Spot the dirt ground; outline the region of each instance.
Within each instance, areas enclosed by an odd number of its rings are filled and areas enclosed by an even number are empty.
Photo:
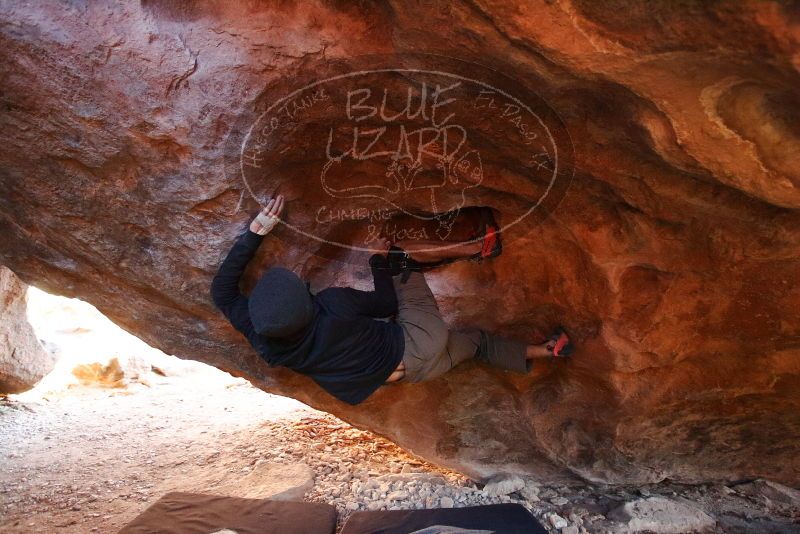
[[[87,304],[33,293],[29,307],[31,323],[48,348],[61,355],[56,369],[32,391],[0,401],[0,533],[113,533],[168,491],[186,491],[255,498],[271,496],[325,502],[336,506],[341,521],[356,510],[431,508],[514,502],[527,507],[552,533],[623,532],[625,526],[611,519],[616,509],[625,504],[658,497],[692,506],[710,517],[715,532],[800,532],[800,492],[764,481],[747,481],[734,485],[713,484],[690,486],[666,483],[637,487],[591,485],[548,487],[527,479],[512,491],[498,493],[457,473],[423,462],[386,440],[295,401],[265,393],[236,378],[199,363],[179,360],[161,353],[115,327]],[[668,517],[662,525],[670,529]]]
[[[293,498],[327,502],[338,507],[341,521],[354,510],[368,509],[370,497],[353,489],[351,482],[404,472],[416,477],[433,474],[443,480],[442,488],[470,486],[470,481],[461,475],[419,460],[383,438],[354,428],[332,416],[313,410],[293,400],[263,393],[242,380],[225,375],[208,378],[218,372],[212,369],[199,369],[181,376],[151,377],[147,385],[137,382],[122,389],[77,386],[37,401],[4,400],[0,402],[0,457],[5,458],[0,478],[0,531],[11,533],[53,532],[78,533],[94,532],[113,533],[168,491],[183,491],[257,498],[297,488]],[[474,503],[507,502],[509,498],[488,498],[475,491]],[[397,507],[421,507],[407,499]]]
[[[266,394],[244,381],[197,362],[185,361],[163,354],[117,328],[92,307],[79,301],[53,297],[34,290],[29,297],[29,319],[47,348],[60,354],[57,368],[32,391],[0,400],[0,533],[91,532],[113,533],[168,491],[186,491],[248,497],[264,497],[289,490],[290,498],[306,498],[336,504],[343,517],[354,510],[367,508],[356,493],[351,500],[351,480],[410,470],[446,474],[448,484],[466,484],[467,478],[422,462],[380,437],[355,429],[335,418],[287,398]]]
[[[281,419],[286,425],[312,413],[278,398],[259,394],[248,385],[231,382],[223,386],[194,389],[189,379],[172,379],[153,387],[140,386],[137,391],[108,391],[89,389],[43,403],[5,403],[0,410],[0,425],[3,437],[0,447],[0,456],[7,459],[0,475],[1,531],[10,533],[51,532],[115,532],[164,493],[176,490],[210,492],[246,475],[257,458],[272,458],[282,452],[286,444],[274,439],[267,423]]]

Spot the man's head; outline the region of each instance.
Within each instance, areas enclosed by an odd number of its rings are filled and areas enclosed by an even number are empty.
[[[249,297],[249,311],[255,330],[260,334],[268,337],[281,338],[295,334],[307,326],[313,318],[313,303],[305,283],[294,273],[284,268],[274,267],[262,275]]]

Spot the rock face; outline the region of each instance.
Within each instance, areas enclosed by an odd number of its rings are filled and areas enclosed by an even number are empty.
[[[55,361],[54,355],[45,350],[37,339],[26,315],[27,303],[26,292],[27,286],[17,278],[11,270],[0,265],[0,324],[0,394],[20,393],[30,389],[53,368]]]
[[[762,478],[800,484],[800,288],[800,97],[798,8],[793,2],[666,2],[648,6],[628,1],[489,2],[303,3],[302,8],[241,3],[150,1],[123,6],[4,5],[0,56],[3,66],[0,160],[0,261],[44,289],[89,300],[114,321],[163,350],[244,375],[266,390],[294,397],[388,436],[417,454],[476,476],[515,472],[556,480],[575,475],[606,482]],[[268,369],[209,303],[208,285],[223,255],[263,199],[277,191],[289,198],[286,221],[263,245],[246,279],[249,285],[264,266],[277,262],[301,272],[318,289],[334,283],[368,287],[365,261],[375,232],[398,238],[454,239],[462,227],[442,215],[451,210],[488,205],[503,226],[504,254],[491,262],[455,264],[428,276],[443,312],[453,325],[477,327],[535,342],[561,323],[575,336],[579,348],[572,362],[540,363],[529,376],[508,375],[469,363],[430,384],[386,387],[356,408],[335,401],[308,380],[283,369]]]
[[[687,502],[681,502],[661,497],[649,497],[649,498],[628,502],[609,513],[609,517],[622,524],[617,528],[613,529],[614,532],[644,532],[681,534],[687,532],[703,532],[712,530],[715,525],[714,519],[700,509]]]
[[[294,501],[302,501],[304,494],[314,486],[314,471],[307,465],[303,463],[294,463],[270,465],[266,462],[257,463],[251,471],[237,480],[222,484],[213,489],[217,492],[236,497]]]

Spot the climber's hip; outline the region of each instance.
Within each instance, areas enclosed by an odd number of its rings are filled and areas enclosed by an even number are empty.
[[[433,379],[443,374],[462,362],[473,357],[500,368],[526,373],[528,367],[525,357],[525,344],[489,335],[478,330],[460,331],[451,331],[443,320],[433,295],[422,274],[414,271],[405,283],[401,283],[395,277],[395,286],[398,302],[397,324],[403,329],[405,348],[401,364],[405,369],[404,381],[417,382]]]

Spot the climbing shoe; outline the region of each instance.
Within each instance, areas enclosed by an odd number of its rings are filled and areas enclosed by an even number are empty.
[[[574,351],[574,346],[571,342],[569,337],[562,327],[558,327],[554,332],[550,340],[547,345],[547,349],[550,350],[554,358],[561,358],[571,356]]]
[[[483,208],[481,211],[480,231],[478,235],[482,236],[482,247],[480,253],[473,255],[472,259],[480,260],[488,258],[494,258],[498,256],[502,253],[502,245],[499,233],[500,229],[496,222],[491,208]]]

